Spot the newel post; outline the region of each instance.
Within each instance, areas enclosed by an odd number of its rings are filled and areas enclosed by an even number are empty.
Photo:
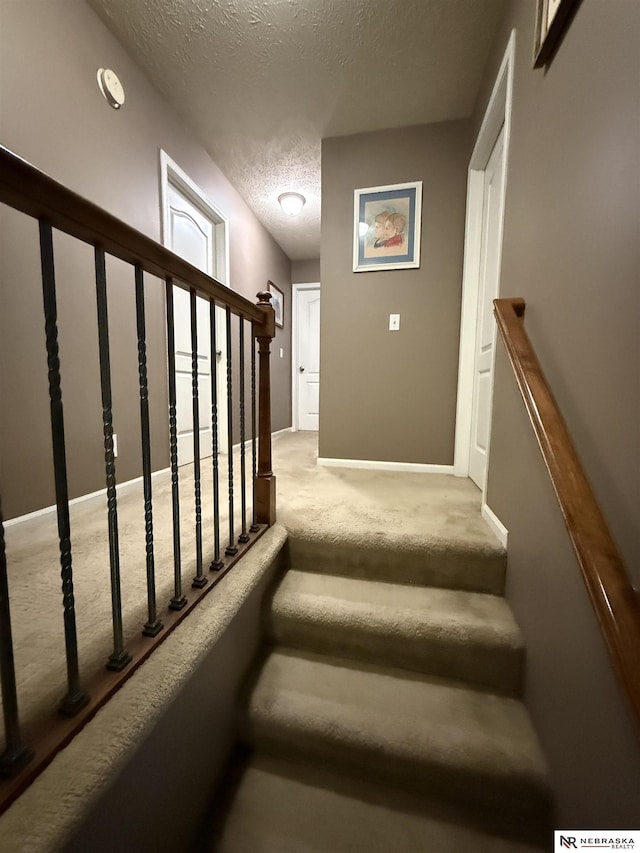
[[[276,479],[272,471],[271,430],[270,365],[270,344],[275,335],[275,312],[270,303],[271,293],[267,291],[258,293],[258,307],[263,315],[263,323],[256,327],[256,336],[259,346],[258,352],[259,360],[259,400],[258,423],[258,466],[255,487],[256,517],[257,523],[271,525],[276,521]]]

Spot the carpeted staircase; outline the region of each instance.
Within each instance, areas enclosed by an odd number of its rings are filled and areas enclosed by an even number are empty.
[[[421,549],[325,541],[295,534],[287,542],[289,566],[268,604],[267,618],[272,644],[248,690],[242,726],[246,749],[236,768],[236,784],[206,848],[224,853],[332,853],[446,851],[501,853],[547,849],[552,817],[545,765],[523,703],[519,701],[524,655],[521,637],[503,595],[505,556],[499,549],[445,546],[437,542]]]

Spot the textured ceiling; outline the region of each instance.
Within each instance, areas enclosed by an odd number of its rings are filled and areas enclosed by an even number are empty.
[[[190,128],[292,260],[318,257],[320,241],[320,140],[324,137],[468,117],[472,111],[486,58],[502,9],[502,0],[88,0]],[[277,195],[286,190],[300,191],[308,200],[302,214],[295,219],[284,215],[277,204]]]

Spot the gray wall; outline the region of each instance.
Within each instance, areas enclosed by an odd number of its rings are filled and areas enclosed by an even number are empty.
[[[292,262],[292,283],[314,283],[320,281],[320,260],[318,258]]]
[[[526,326],[629,569],[638,571],[640,520],[640,467],[638,463],[640,281],[640,118],[638,105],[640,6],[634,2],[583,0],[551,65],[545,70],[531,69],[535,3],[511,1],[487,71],[474,121],[477,130],[512,27],[517,33],[512,134],[510,142],[501,288],[502,296],[523,296],[527,301]],[[605,828],[636,827],[640,813],[640,740],[614,677],[552,490],[502,347],[497,359],[487,501],[509,530],[508,594],[525,635],[528,650],[527,699],[546,750],[558,794],[558,826]]]
[[[253,301],[270,278],[290,297],[290,262],[224,176],[89,7],[81,0],[57,0],[53,2],[0,0],[0,142],[58,180],[156,240],[160,240],[159,149],[164,149],[230,219],[231,286]],[[53,504],[46,366],[39,276],[37,226],[30,220],[3,208],[0,235],[0,400],[0,475],[5,518]],[[71,497],[104,488],[101,412],[99,392],[92,254],[86,247],[70,248],[68,237],[57,240],[61,364],[67,438]],[[134,301],[131,272],[118,263],[111,263],[109,275],[110,311],[115,430],[119,435],[118,481],[124,481],[140,475],[140,443]],[[147,290],[153,468],[168,465],[167,415],[163,293],[158,281],[148,279]],[[273,430],[290,426],[290,361],[274,360]],[[114,68],[126,89],[126,103],[120,111],[112,110],[99,92],[95,73],[100,66]],[[290,338],[290,321],[277,337]]]
[[[325,139],[322,144],[321,333],[320,456],[325,457],[453,465],[466,181],[466,168],[470,152],[471,128],[468,122],[461,121]],[[421,268],[412,270],[352,273],[352,250],[354,189],[423,180]],[[400,331],[388,332],[389,313],[401,313]]]
[[[292,388],[291,383],[291,340],[292,318],[291,277],[289,273],[287,278],[275,278],[270,280],[284,293],[284,323],[283,328],[276,327],[276,335],[271,346],[271,383],[272,433],[291,427]]]
[[[286,566],[281,550],[257,579],[228,625],[202,657],[201,662],[157,721],[143,733],[135,748],[114,772],[114,777],[61,848],[66,853],[108,853],[119,851],[178,853],[200,849],[197,842],[201,832],[205,840],[210,834],[209,822],[215,817],[216,792],[229,770],[228,761],[238,737],[238,710],[247,677],[264,642],[262,620],[263,602],[272,584]],[[219,587],[222,596],[226,589]]]

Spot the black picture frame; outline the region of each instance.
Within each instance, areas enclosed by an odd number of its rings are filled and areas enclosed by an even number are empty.
[[[284,293],[272,282],[268,280],[268,290],[272,295],[271,304],[275,311],[275,323],[277,327],[284,328]]]
[[[537,0],[533,67],[538,68],[544,66],[551,58],[557,49],[562,35],[581,0]]]

